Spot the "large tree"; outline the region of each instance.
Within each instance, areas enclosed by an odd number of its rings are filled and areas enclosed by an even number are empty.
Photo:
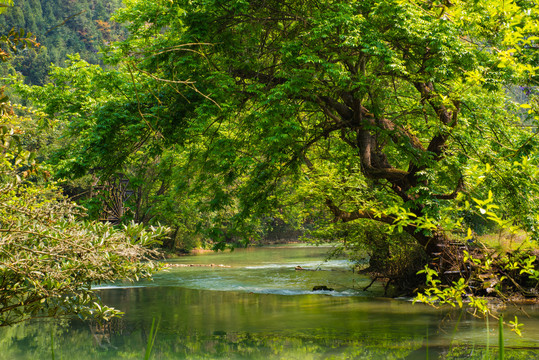
[[[76,141],[64,154],[68,170],[116,167],[144,143],[159,152],[159,146],[180,145],[187,159],[177,166],[184,166],[182,183],[203,194],[211,194],[211,209],[239,208],[235,219],[266,214],[286,196],[305,195],[302,201],[315,200],[330,212],[336,222],[348,222],[366,219],[379,222],[410,234],[431,258],[444,257],[449,231],[463,231],[462,215],[474,210],[496,221],[510,220],[534,234],[537,220],[533,181],[536,139],[528,126],[535,123],[533,109],[526,115],[509,94],[519,85],[532,94],[536,83],[537,5],[529,1],[424,1],[408,0],[326,1],[217,0],[211,1],[131,1],[117,16],[117,20],[128,22],[131,38],[110,48],[109,61],[122,65],[132,82],[130,93],[123,90],[115,100],[95,108],[90,117],[71,118],[73,128],[90,125],[92,136]],[[100,156],[83,158],[72,155],[80,148]],[[493,210],[503,204],[503,216]]]

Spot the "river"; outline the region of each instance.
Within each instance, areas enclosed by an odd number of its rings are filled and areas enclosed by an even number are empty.
[[[366,291],[361,290],[371,281],[351,271],[349,262],[344,259],[324,260],[331,249],[326,247],[282,246],[261,248],[237,249],[233,252],[187,256],[169,260],[174,266],[156,275],[153,281],[130,284],[119,283],[102,286],[99,291],[104,302],[125,312],[124,316],[105,325],[72,319],[52,319],[29,322],[0,330],[0,359],[52,359],[52,348],[56,359],[143,359],[153,321],[157,328],[151,359],[446,359],[497,359],[498,343],[497,323],[475,318],[462,309],[437,309],[421,304],[413,304],[411,299],[384,299],[382,284],[375,284]],[[539,359],[539,306],[529,306],[519,309],[507,308],[502,311],[506,319],[513,319],[516,314],[524,325],[523,336],[519,337],[507,329],[504,333],[506,359]],[[322,285],[335,290],[331,291],[312,291],[313,287]],[[297,265],[305,270],[294,270]]]

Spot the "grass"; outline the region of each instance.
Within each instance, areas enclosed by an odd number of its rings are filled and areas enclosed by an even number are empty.
[[[504,358],[504,345],[503,326],[503,316],[500,316],[499,321],[499,360],[503,360]]]
[[[155,337],[157,333],[160,321],[156,322],[158,323],[156,325],[155,318],[153,318],[151,327],[147,342],[145,356],[144,355],[144,360],[149,360],[151,355],[151,351],[152,351],[154,345]]]
[[[52,360],[55,360],[54,345],[54,335],[51,329],[51,356]]]
[[[521,230],[516,233],[512,234],[505,230],[500,230],[496,232],[479,236],[478,235],[478,240],[485,245],[490,248],[497,249],[505,252],[512,251],[519,249],[534,249],[534,245],[528,241],[528,236],[525,232]]]

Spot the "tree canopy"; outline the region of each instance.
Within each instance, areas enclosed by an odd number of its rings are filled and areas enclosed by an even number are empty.
[[[126,167],[140,167],[141,153],[158,163],[168,161],[160,176],[168,176],[174,193],[203,210],[214,213],[227,228],[241,228],[247,220],[291,211],[302,222],[333,229],[346,223],[379,222],[389,231],[408,233],[431,259],[443,264],[449,236],[471,240],[479,221],[492,221],[511,230],[520,227],[537,240],[537,140],[536,136],[538,9],[533,1],[425,1],[407,0],[327,1],[216,0],[210,1],[129,1],[114,19],[127,25],[130,37],[109,47],[105,59],[119,69],[84,73],[89,67],[80,62],[58,72],[44,88],[22,90],[51,115],[67,118],[66,144],[55,160],[63,175],[77,176],[91,171],[106,174]]]
[[[328,195],[323,201],[337,219],[349,221],[363,217],[401,226],[426,246],[425,233],[436,232],[444,220],[443,210],[471,195],[487,198],[488,188],[507,203],[505,207],[511,214],[530,206],[521,186],[509,186],[516,161],[534,160],[535,137],[528,127],[536,121],[532,110],[528,115],[510,95],[518,84],[531,92],[536,81],[534,52],[537,24],[535,4],[526,2],[457,2],[452,4],[405,1],[318,2],[314,1],[200,2],[131,2],[116,18],[129,24],[130,38],[109,48],[109,61],[123,64],[127,75],[108,74],[112,80],[120,75],[135,81],[119,92],[126,100],[113,99],[96,108],[90,119],[76,118],[70,126],[90,126],[91,137],[79,138],[85,151],[92,149],[90,157],[75,164],[84,172],[97,165],[112,164],[127,158],[136,144],[154,142],[158,148],[174,142],[190,154],[189,166],[199,167],[202,178],[209,171],[222,176],[199,180],[207,187],[217,186],[221,193],[214,197],[216,204],[229,202],[232,192],[242,200],[242,210],[249,212],[279,192],[280,178],[319,185],[325,175]],[[484,173],[489,165],[488,186],[475,186],[477,172]],[[400,221],[399,209],[405,209],[415,224],[410,229],[404,218]]]

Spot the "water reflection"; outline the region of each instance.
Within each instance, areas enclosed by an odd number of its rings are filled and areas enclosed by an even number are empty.
[[[154,353],[156,359],[197,358],[257,358],[317,359],[332,356],[339,358],[355,358],[358,354],[388,358],[388,354],[399,358],[422,346],[425,329],[423,322],[408,323],[406,314],[393,311],[384,311],[384,306],[368,306],[369,301],[359,301],[353,298],[335,298],[317,295],[295,296],[282,296],[206,291],[175,288],[132,288],[104,290],[103,297],[107,303],[115,305],[128,304],[127,315],[104,326],[94,323],[71,321],[67,330],[50,322],[21,325],[17,334],[10,333],[9,328],[3,335],[2,348],[9,352],[8,358],[47,358],[50,353],[50,334],[54,333],[57,355],[67,358],[76,353],[78,359],[94,358],[109,359],[139,357],[143,352],[153,317],[161,318]]]
[[[361,292],[357,275],[346,273],[342,264],[331,264],[323,271],[294,271],[294,266],[318,263],[310,251],[287,249],[271,252],[274,266],[258,253],[239,252],[234,262],[222,255],[196,258],[205,264],[230,262],[231,268],[204,267],[176,268],[159,276],[153,284],[136,284],[130,287],[115,286],[100,290],[104,302],[125,311],[125,316],[106,324],[73,320],[38,321],[0,330],[0,359],[50,359],[52,345],[57,359],[142,359],[153,319],[160,319],[152,359],[427,359],[481,359],[496,358],[497,333],[495,323],[488,330],[484,321],[476,319],[462,311],[439,310],[419,304],[413,305],[408,301],[383,299]],[[522,338],[506,332],[506,359],[539,359],[539,310],[529,307],[530,320],[517,313],[526,326]],[[332,296],[309,291],[311,284],[327,284],[342,293],[351,289],[362,296]],[[281,289],[282,293],[266,293],[267,289]],[[177,260],[185,263],[193,262],[193,257]],[[323,260],[323,254],[317,248],[316,256]],[[298,295],[287,296],[285,291],[294,292]]]
[[[54,338],[56,358],[97,359],[117,359],[142,358],[153,318],[161,319],[154,349],[155,359],[344,359],[425,359],[428,351],[430,358],[481,358],[486,350],[483,336],[486,329],[483,322],[475,320],[463,312],[448,312],[395,300],[349,297],[332,297],[321,295],[290,296],[208,291],[168,287],[109,289],[102,293],[104,301],[127,311],[125,317],[106,324],[91,323],[72,320],[62,324],[52,321],[35,322],[1,330],[1,359],[51,359],[51,333]],[[508,345],[508,359],[538,359],[536,329],[528,325],[527,332],[533,332],[520,339],[509,336]],[[493,331],[490,353],[494,357],[496,336]],[[473,337],[477,337],[483,341],[475,342]]]

